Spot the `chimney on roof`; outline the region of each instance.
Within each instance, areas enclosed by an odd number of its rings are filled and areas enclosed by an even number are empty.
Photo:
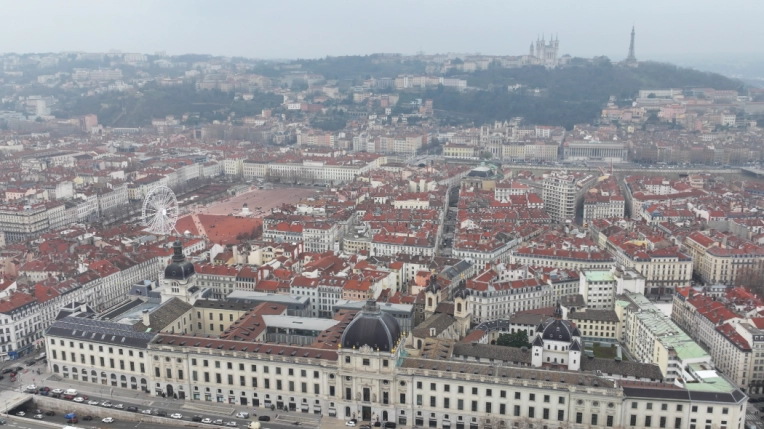
[[[149,311],[150,310],[146,309],[142,311],[142,321],[143,323],[147,328],[150,324]]]

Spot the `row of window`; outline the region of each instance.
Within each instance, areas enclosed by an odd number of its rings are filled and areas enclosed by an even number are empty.
[[[107,366],[105,357],[100,357],[96,360],[96,356],[92,355],[79,354],[79,363],[87,365],[96,366],[96,361],[100,367],[106,368]],[[77,354],[74,352],[70,352],[70,359],[67,359],[67,353],[63,351],[59,352],[56,350],[51,350],[52,359],[59,359],[64,362],[69,361],[73,363],[77,363]],[[127,367],[124,359],[119,359],[117,363],[114,358],[108,358],[108,368],[116,369],[118,364],[119,369],[124,371]],[[132,361],[127,362],[130,372],[136,372],[136,362]],[[145,373],[145,363],[139,363],[140,373]],[[130,352],[130,356],[132,356],[132,349]],[[140,352],[141,356],[144,353]]]

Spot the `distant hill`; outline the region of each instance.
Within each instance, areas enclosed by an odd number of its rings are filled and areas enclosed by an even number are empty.
[[[433,100],[434,109],[445,121],[454,123],[473,122],[477,125],[496,120],[502,120],[521,115],[532,123],[563,126],[569,129],[576,123],[589,123],[596,119],[610,96],[615,95],[621,104],[626,104],[640,89],[661,88],[709,87],[717,89],[742,89],[743,83],[715,73],[707,73],[663,63],[641,62],[638,68],[631,68],[615,66],[606,61],[592,62],[575,59],[573,65],[556,69],[547,69],[543,67],[503,68],[493,68],[458,77],[467,78],[468,86],[480,90],[469,90],[461,93],[445,88],[429,89],[420,96]],[[511,85],[523,85],[521,89],[512,92],[506,88]]]

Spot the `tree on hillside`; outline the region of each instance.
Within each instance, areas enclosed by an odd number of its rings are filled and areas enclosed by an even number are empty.
[[[530,347],[531,345],[528,338],[527,332],[523,330],[519,330],[518,332],[505,334],[501,334],[497,340],[496,344],[502,346],[519,348],[524,347]]]

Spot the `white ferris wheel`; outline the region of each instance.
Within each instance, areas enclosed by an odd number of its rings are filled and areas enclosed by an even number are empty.
[[[143,223],[147,226],[146,230],[154,234],[161,235],[169,235],[174,232],[179,213],[178,204],[176,197],[172,190],[166,186],[158,186],[149,192],[144,201],[142,211],[142,217]]]

